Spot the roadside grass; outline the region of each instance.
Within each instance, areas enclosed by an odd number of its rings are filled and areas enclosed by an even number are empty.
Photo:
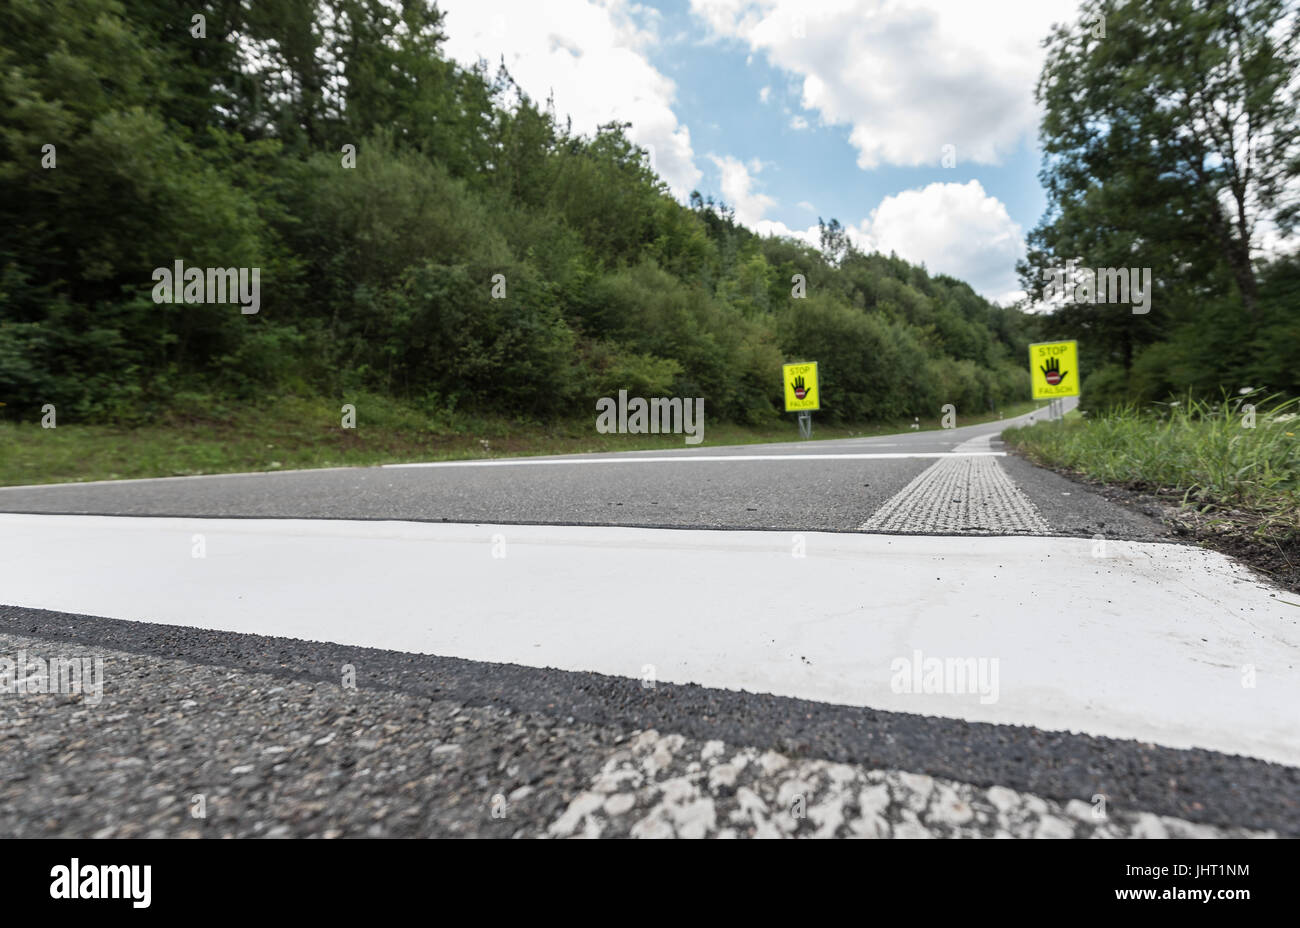
[[[1161,496],[1196,514],[1201,526],[1248,532],[1260,540],[1300,543],[1300,400],[1250,394],[1213,403],[1193,400],[1145,409],[1126,407],[1099,417],[1073,417],[1005,431],[1004,439],[1037,463],[1104,483]],[[1254,428],[1245,427],[1248,403],[1254,406]]]
[[[512,456],[708,447],[799,440],[793,414],[759,427],[705,421],[702,443],[687,447],[682,435],[602,435],[595,430],[595,415],[551,424],[477,418],[448,412],[433,416],[376,394],[348,398],[356,407],[356,429],[341,428],[341,401],[293,396],[274,397],[254,406],[241,406],[207,396],[183,396],[155,421],[129,426],[68,423],[46,430],[37,422],[0,422],[0,486],[97,480],[263,471]],[[912,421],[831,425],[820,423],[814,413],[814,441],[909,432]],[[959,417],[957,425],[964,426],[1020,415],[1041,407],[1041,403],[1021,402],[981,416]],[[941,427],[937,417],[919,424],[922,431]]]

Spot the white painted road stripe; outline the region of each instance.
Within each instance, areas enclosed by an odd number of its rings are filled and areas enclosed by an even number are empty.
[[[450,461],[390,464],[381,465],[386,468],[423,468],[491,466],[550,465],[618,464],[708,462],[840,460],[906,459],[911,458],[928,459],[976,456],[1005,457],[1006,452],[980,451],[976,452],[851,453],[793,454],[715,455],[697,455],[685,454],[658,457],[556,458],[539,459],[533,458],[477,459]]]
[[[978,457],[944,459],[929,467],[883,504],[860,529],[864,531],[903,532],[923,534],[1050,534],[1050,529],[1034,505],[1007,476],[996,461]]]
[[[1300,612],[1221,554],[1187,546],[1106,541],[1106,558],[1095,557],[1092,539],[1044,537],[949,537],[370,522],[9,515],[0,515],[0,600],[8,604],[178,625],[635,677],[649,664],[658,679],[976,721],[1037,726],[1183,747],[1196,746],[1300,766]],[[936,658],[946,672],[972,666],[985,670],[965,691],[927,692]],[[206,557],[192,558],[196,534],[202,535]],[[923,692],[902,692],[916,680]]]
[[[1007,452],[967,451],[959,449],[949,452],[792,454],[744,455],[693,455],[686,453],[668,456],[648,457],[635,457],[636,452],[616,452],[623,457],[597,458],[562,457],[558,458],[525,458],[473,459],[431,462],[418,462],[380,465],[381,468],[410,468],[563,464],[633,463],[659,463],[683,460],[713,462],[745,460],[885,459],[896,458],[940,458],[952,456],[964,456],[974,453],[995,456],[1005,456]],[[64,487],[120,485],[168,481],[185,481],[230,478],[267,477],[290,474],[319,473],[351,469],[369,465],[342,465],[330,467],[268,470],[260,471],[181,475],[162,477],[126,478],[55,483],[0,486],[0,493],[6,490],[58,489]],[[862,440],[871,442],[871,447],[897,447],[898,443],[878,443],[869,439]]]

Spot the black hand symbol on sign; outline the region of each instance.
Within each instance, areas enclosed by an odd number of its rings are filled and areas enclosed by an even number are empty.
[[[1054,386],[1060,384],[1068,373],[1068,371],[1059,371],[1059,362],[1055,357],[1046,361],[1045,365],[1040,365],[1040,369],[1043,373],[1047,384]]]
[[[798,376],[793,379],[792,385],[793,391],[797,399],[802,400],[811,392],[811,388],[806,388],[803,376]]]

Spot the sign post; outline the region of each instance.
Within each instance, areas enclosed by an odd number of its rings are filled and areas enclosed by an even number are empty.
[[[1029,349],[1033,399],[1049,399],[1048,419],[1063,417],[1063,405],[1060,401],[1062,397],[1079,395],[1080,374],[1078,361],[1077,342],[1072,340],[1058,342],[1030,344]]]
[[[820,410],[820,393],[817,366],[817,362],[804,362],[783,365],[783,377],[785,404],[785,410],[797,412],[800,435],[804,438],[811,438],[812,430],[812,411]]]

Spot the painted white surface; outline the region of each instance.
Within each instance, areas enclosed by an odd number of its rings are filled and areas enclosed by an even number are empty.
[[[1181,546],[1107,541],[1107,558],[1094,558],[1092,540],[1047,537],[946,537],[803,533],[807,557],[792,557],[796,536],[784,533],[327,521],[2,515],[0,519],[0,602],[129,619],[637,677],[651,664],[658,679],[801,697],[836,703],[1138,739],[1176,747],[1197,746],[1300,765],[1300,611],[1218,554]],[[982,705],[978,696],[894,693],[890,663],[919,649],[926,658],[998,658],[1000,700]],[[191,557],[194,534],[205,535],[206,558]],[[1256,687],[1243,687],[1243,666],[1256,666]],[[493,558],[493,536],[504,536],[506,557]]]
[[[548,458],[525,458],[475,459],[432,462],[419,462],[381,465],[385,468],[422,468],[560,465],[638,464],[653,463],[706,463],[752,461],[865,460],[922,458],[943,458],[977,456],[1005,456],[1006,452],[983,451],[941,452],[822,453],[707,455],[683,454],[668,456],[628,456],[593,458],[568,457]]]

